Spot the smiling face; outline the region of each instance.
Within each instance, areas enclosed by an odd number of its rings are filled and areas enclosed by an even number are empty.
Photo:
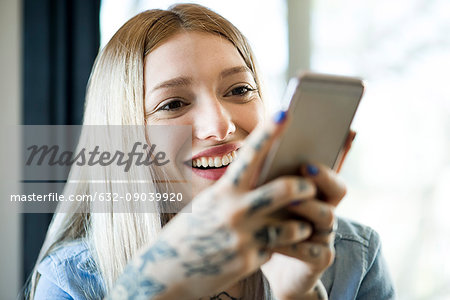
[[[192,160],[192,164],[184,164],[181,173],[192,172],[192,187],[194,196],[220,178],[226,170],[229,163],[248,135],[262,119],[264,108],[252,73],[233,44],[217,35],[199,32],[180,32],[156,48],[146,56],[144,72],[145,98],[145,108],[147,125],[192,125],[192,156],[178,158],[184,161]],[[174,138],[173,143],[181,143]],[[175,146],[171,149],[180,148]]]

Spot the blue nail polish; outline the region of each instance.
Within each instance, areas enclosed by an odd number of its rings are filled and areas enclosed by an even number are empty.
[[[297,206],[304,201],[301,200],[295,200],[291,202],[290,205],[291,206]]]
[[[310,164],[307,165],[307,170],[308,174],[314,176],[318,174],[319,173],[319,169],[315,166]]]
[[[282,111],[278,111],[274,116],[273,119],[275,123],[279,124],[283,122],[286,118],[287,113],[285,112],[287,111],[280,110]]]

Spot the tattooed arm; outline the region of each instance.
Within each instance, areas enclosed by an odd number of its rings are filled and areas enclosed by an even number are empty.
[[[155,266],[160,263],[177,257],[177,251],[166,242],[162,240],[159,240],[142,254],[139,259],[129,264],[124,271],[123,275],[118,279],[112,292],[106,299],[152,299],[161,294],[167,291],[167,285],[160,281],[150,274],[149,274],[148,270],[153,270],[152,266]]]
[[[194,198],[192,202],[179,213],[164,227],[155,243],[144,249],[129,264],[112,289],[107,299],[198,299],[207,295],[217,294],[218,299],[226,299],[226,294],[219,293],[255,271],[271,257],[274,248],[297,243],[305,240],[311,235],[312,229],[309,222],[297,219],[285,220],[274,220],[271,215],[296,200],[304,200],[314,197],[316,190],[311,181],[297,176],[279,178],[260,187],[254,189],[255,172],[258,172],[272,144],[285,128],[284,114],[280,114],[272,123],[254,130],[247,142],[240,150],[238,159],[230,165],[225,175],[212,186],[204,190]]]

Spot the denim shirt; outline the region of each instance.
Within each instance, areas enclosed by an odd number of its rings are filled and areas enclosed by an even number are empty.
[[[395,299],[394,288],[387,268],[381,253],[380,239],[377,233],[369,227],[358,224],[345,219],[339,218],[335,242],[336,256],[335,260],[331,267],[326,270],[322,277],[322,281],[327,290],[330,299],[342,300],[359,299]],[[54,251],[43,259],[38,267],[38,271],[41,275],[36,289],[35,300],[52,299],[103,299],[105,288],[102,278],[97,269],[86,244],[80,241],[74,241]]]

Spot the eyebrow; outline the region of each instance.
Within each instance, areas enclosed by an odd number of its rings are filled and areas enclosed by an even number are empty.
[[[188,86],[192,84],[193,80],[191,77],[177,77],[166,81],[164,81],[156,86],[152,89],[152,92],[159,89],[169,88],[181,86]]]
[[[250,69],[246,66],[238,66],[234,67],[224,70],[220,73],[220,77],[225,77],[233,75],[237,73],[246,72],[252,73]]]
[[[152,91],[153,92],[156,90],[161,89],[177,87],[182,86],[187,86],[191,85],[193,81],[192,77],[178,77],[165,81],[162,82],[153,88]],[[220,73],[220,77],[222,78],[233,75],[238,73],[247,72],[252,73],[250,69],[246,66],[238,66],[230,68],[224,70]]]

